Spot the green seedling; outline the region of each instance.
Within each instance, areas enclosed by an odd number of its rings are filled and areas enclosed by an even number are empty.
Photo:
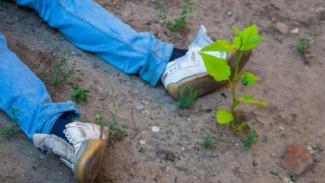
[[[192,0],[183,0],[183,5],[182,7],[180,16],[179,16],[173,20],[167,20],[166,12],[164,10],[161,3],[161,0],[155,0],[156,9],[159,11],[159,16],[163,23],[165,23],[166,27],[172,31],[177,31],[181,30],[185,28],[187,24],[188,15],[192,12]]]
[[[236,27],[233,28],[234,36],[231,41],[224,39],[216,41],[209,45],[205,47],[201,50],[200,54],[203,59],[209,75],[211,75],[216,81],[221,82],[228,81],[230,86],[232,102],[229,109],[220,109],[216,111],[216,120],[218,124],[224,125],[228,125],[234,130],[238,131],[242,131],[248,127],[245,122],[238,119],[235,112],[237,107],[242,103],[252,104],[262,106],[266,106],[267,102],[255,99],[252,95],[245,95],[238,97],[237,94],[237,85],[240,81],[244,86],[252,86],[256,84],[257,78],[253,73],[248,72],[240,73],[239,70],[241,59],[244,53],[250,51],[259,45],[264,39],[264,37],[260,36],[256,25],[252,25],[242,30]],[[226,59],[222,58],[218,58],[209,54],[212,51],[225,52],[229,54],[234,52],[235,56],[235,68],[230,68],[230,67]]]
[[[142,147],[141,146],[138,150],[138,152],[143,154],[144,152],[145,154],[145,149]]]
[[[243,138],[243,142],[246,147],[250,147],[257,141],[258,135],[254,129],[251,129],[247,135]]]
[[[309,37],[303,37],[305,38],[300,38],[297,42],[295,46],[295,51],[303,58],[304,62],[304,63],[308,65],[310,63],[309,60],[311,57],[311,48],[313,41],[313,39]]]
[[[181,16],[172,21],[168,21],[166,25],[168,29],[170,29],[172,31],[177,31],[182,29],[186,26],[187,22],[187,18],[183,16]]]
[[[115,113],[112,113],[112,116],[110,121],[108,125],[108,133],[110,137],[110,140],[113,141],[121,140],[125,133],[126,133],[127,125],[124,124],[122,125],[117,124],[117,122]],[[96,123],[100,126],[101,130],[100,138],[102,138],[103,132],[105,131],[103,131],[105,127],[105,121],[103,115],[101,111],[97,111],[96,116]]]
[[[15,122],[10,120],[10,122],[9,120],[6,127],[2,126],[0,126],[0,134],[7,137],[11,137],[15,135],[16,133],[16,128],[17,126]]]
[[[41,72],[40,74],[44,81],[55,87],[62,87],[66,84],[67,84],[69,80],[70,80],[74,73],[74,68],[68,64],[68,58],[66,57],[61,57],[63,58],[59,58],[55,59],[55,60],[47,72]]]
[[[16,134],[17,134],[19,130],[16,128],[18,127],[16,122],[14,121],[17,121],[16,114],[17,116],[18,109],[14,108],[11,111],[11,119],[8,121],[6,126],[0,126],[0,134],[7,137],[12,137]]]
[[[77,102],[79,103],[83,102],[87,102],[87,94],[89,91],[87,89],[83,88],[77,84],[73,83],[72,85],[71,83],[71,88],[72,86],[73,91],[70,96],[72,100]]]
[[[203,148],[208,149],[212,146],[212,138],[211,133],[206,133],[203,138],[202,141],[201,145],[202,145]]]
[[[111,121],[109,123],[108,128],[110,136],[110,139],[113,141],[121,140],[125,133],[127,128],[129,127],[125,124],[121,125],[117,124],[116,115],[115,113],[112,113],[111,117]]]
[[[197,97],[197,92],[192,89],[194,88],[190,88],[186,91],[181,93],[180,97],[177,102],[177,106],[181,108],[187,108],[191,107],[194,103]]]

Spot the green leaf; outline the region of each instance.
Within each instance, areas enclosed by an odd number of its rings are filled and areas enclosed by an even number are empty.
[[[233,114],[230,112],[224,109],[221,109],[217,111],[216,114],[216,118],[218,123],[222,125],[230,124],[234,119]]]
[[[246,86],[251,86],[256,84],[257,78],[254,74],[249,72],[246,72],[242,74],[241,79],[241,83]]]
[[[263,106],[267,106],[269,104],[265,101],[259,100],[254,99],[254,97],[250,95],[246,95],[241,97],[240,96],[239,101],[242,102],[250,104],[254,104]]]
[[[224,81],[229,79],[231,74],[231,70],[228,64],[227,60],[220,58],[215,57],[201,52],[200,54],[204,62],[205,66],[207,69],[208,74],[212,76],[216,81]]]
[[[252,49],[256,47],[263,41],[264,37],[260,36],[258,32],[258,27],[255,25],[251,25],[253,26],[250,26],[241,31],[240,31],[237,29],[234,30],[236,35],[233,40],[233,43],[232,43],[235,48],[241,51],[247,51]]]
[[[225,40],[218,40],[207,46],[202,49],[201,51],[206,52],[206,51],[210,51],[227,52],[231,52],[233,49],[232,45],[229,41],[224,39]]]

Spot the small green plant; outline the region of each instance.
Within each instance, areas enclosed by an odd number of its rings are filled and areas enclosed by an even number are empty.
[[[77,84],[73,83],[72,82],[71,86],[73,90],[73,91],[70,96],[72,100],[77,102],[79,103],[88,101],[87,100],[87,94],[89,91],[87,89],[83,88]]]
[[[145,149],[142,147],[141,146],[138,150],[138,152],[143,154],[144,152],[145,154]]]
[[[74,68],[68,64],[68,59],[65,55],[64,57],[55,59],[53,63],[47,72],[41,72],[40,75],[44,80],[46,82],[55,87],[61,87],[68,83],[68,82],[73,75],[74,73]]]
[[[257,141],[258,135],[255,130],[256,129],[251,129],[247,135],[243,138],[243,142],[246,147],[250,147]]]
[[[241,131],[248,128],[245,122],[240,120],[242,119],[237,119],[235,114],[237,108],[239,104],[244,103],[266,106],[267,102],[255,99],[252,95],[244,95],[240,97],[237,96],[237,85],[239,81],[245,86],[252,86],[256,84],[257,78],[253,73],[247,72],[242,74],[239,72],[241,59],[244,53],[250,51],[259,45],[263,41],[264,37],[260,36],[256,25],[252,25],[242,30],[236,27],[233,27],[234,37],[231,41],[224,39],[218,40],[207,46],[202,49],[200,53],[203,59],[209,75],[210,75],[217,81],[228,81],[230,86],[232,100],[232,104],[230,105],[229,109],[220,109],[216,111],[216,120],[219,124],[224,125],[229,125],[233,129],[237,131]],[[230,67],[226,59],[213,56],[208,52],[215,51],[222,52],[231,53],[235,53],[235,68],[230,68]]]
[[[205,134],[202,140],[202,143],[201,144],[203,148],[207,149],[211,147],[212,145],[212,137],[210,132],[209,132]]]
[[[16,128],[17,126],[15,122],[11,120],[9,121],[8,122],[6,127],[0,126],[0,134],[7,137],[11,137],[15,135],[16,133]]]
[[[183,0],[183,5],[181,11],[181,15],[176,18],[173,20],[167,20],[167,17],[165,12],[163,9],[161,2],[161,0],[155,0],[156,9],[158,9],[160,17],[161,20],[166,24],[167,28],[171,30],[172,31],[178,31],[186,27],[187,23],[188,16],[192,11],[192,0]]]
[[[6,126],[0,126],[0,134],[7,137],[11,137],[18,133],[17,124],[15,121],[17,121],[16,115],[18,111],[18,109],[14,108],[11,111],[11,119],[8,121]]]
[[[177,101],[177,106],[181,108],[187,108],[191,107],[194,103],[197,97],[197,92],[192,88],[190,88],[184,92],[181,93],[180,97]]]
[[[311,48],[313,41],[313,39],[309,37],[303,37],[305,38],[300,38],[297,42],[295,46],[295,49],[298,54],[303,58],[305,64],[309,64],[310,63],[309,60],[311,56]]]
[[[117,114],[113,113],[111,115],[111,121],[109,123],[108,128],[111,140],[116,141],[116,140],[120,140],[124,135],[126,131],[126,129],[129,127],[125,124],[121,125],[117,124],[116,115]]]

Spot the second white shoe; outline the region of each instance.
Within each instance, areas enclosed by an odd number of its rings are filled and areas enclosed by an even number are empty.
[[[184,56],[177,59],[168,63],[165,71],[161,79],[164,86],[168,92],[174,99],[179,99],[182,95],[186,95],[189,90],[196,92],[197,96],[201,96],[210,92],[223,85],[226,82],[216,82],[212,77],[208,75],[207,70],[204,64],[203,60],[200,55],[200,50],[204,47],[212,42],[210,38],[206,34],[206,30],[204,26],[200,26],[200,28],[196,37],[190,46],[188,52]],[[235,65],[234,57],[234,53],[229,55],[225,53],[219,52],[208,52],[206,53],[217,57],[227,59],[232,70],[234,69]],[[240,69],[247,63],[251,55],[251,52],[244,53],[244,54],[240,63]]]
[[[79,183],[89,183],[93,182],[96,177],[101,169],[103,162],[104,154],[108,136],[108,132],[107,128],[101,129],[97,124],[87,123],[83,123],[76,121],[66,125],[66,129],[64,132],[71,145],[64,140],[54,135],[42,134],[33,134],[33,142],[36,147],[44,151],[50,151],[59,156],[62,161],[72,170],[78,182]]]

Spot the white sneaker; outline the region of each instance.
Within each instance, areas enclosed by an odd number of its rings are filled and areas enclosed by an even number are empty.
[[[226,82],[216,82],[212,77],[208,75],[207,70],[201,57],[199,53],[201,49],[207,45],[212,43],[212,40],[207,36],[205,26],[200,26],[199,30],[196,37],[189,47],[189,49],[185,56],[179,58],[167,64],[166,69],[161,79],[164,86],[169,93],[174,99],[179,99],[182,95],[186,95],[190,90],[196,92],[197,96],[201,96],[208,93],[213,91]],[[232,69],[234,69],[235,64],[234,61],[234,54],[227,55],[226,53],[216,52],[210,52],[206,53],[221,58],[227,59]],[[240,67],[240,69],[247,63],[252,52],[248,52],[243,55]]]
[[[71,144],[68,143],[64,140],[54,135],[42,134],[33,134],[33,142],[36,147],[46,152],[52,152],[60,157],[61,161],[65,163],[69,167],[70,167],[79,183],[89,183],[93,182],[96,177],[101,169],[103,163],[104,153],[108,136],[108,132],[107,128],[103,129],[102,132],[100,126],[95,124],[89,123],[82,123],[77,121],[67,124],[64,133]]]

